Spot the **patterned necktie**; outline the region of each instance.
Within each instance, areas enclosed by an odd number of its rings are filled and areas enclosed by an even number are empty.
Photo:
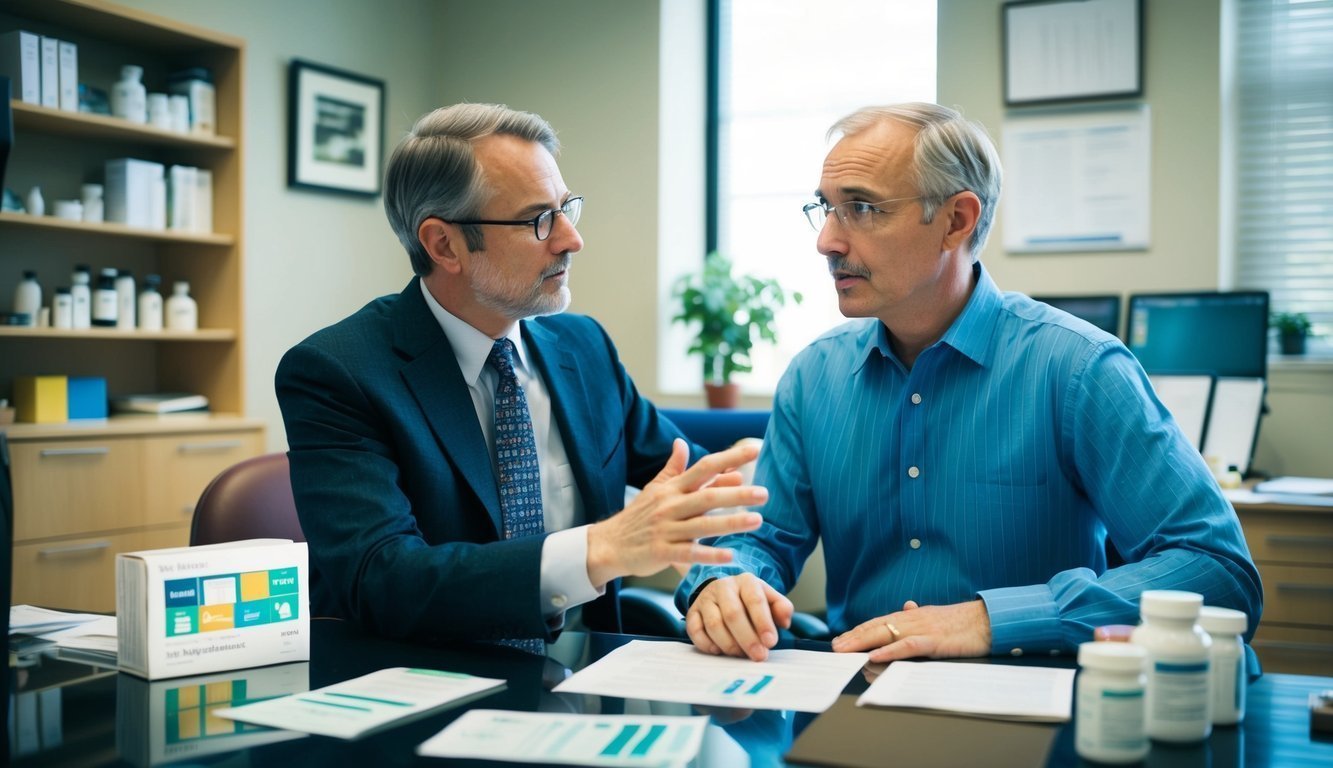
[[[499,374],[494,403],[494,439],[497,461],[503,533],[505,539],[542,534],[544,530],[539,464],[530,414],[524,392],[517,380],[514,368],[515,346],[507,337],[494,342],[488,361]],[[544,656],[545,646],[541,639],[526,638],[501,640],[502,644]]]

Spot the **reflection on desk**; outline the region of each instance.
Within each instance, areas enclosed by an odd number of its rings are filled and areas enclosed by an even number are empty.
[[[427,647],[368,637],[341,621],[312,620],[312,662],[149,683],[131,676],[44,657],[23,668],[11,666],[9,684],[18,720],[10,746],[13,765],[145,765],[186,758],[231,765],[280,766],[372,765],[378,768],[407,765],[443,765],[438,760],[416,757],[414,749],[471,707],[598,714],[699,715],[690,705],[550,692],[563,678],[630,640],[631,636],[566,632],[543,659],[502,647],[463,645]],[[492,696],[352,742],[273,731],[252,731],[229,721],[213,722],[208,713],[214,704],[318,688],[391,666],[433,668],[508,679],[508,687]],[[869,741],[888,740],[893,748],[869,752],[880,766],[891,753],[893,765],[925,765],[937,750],[928,741],[912,747],[902,727],[902,712],[863,709],[843,715],[837,707],[817,717],[783,712],[712,711],[699,766],[781,766],[796,737],[832,733],[835,737],[809,756],[812,763],[853,766]],[[1154,747],[1148,765],[1333,765],[1333,741],[1312,741],[1306,704],[1309,692],[1333,687],[1333,678],[1268,674],[1250,686],[1248,719],[1238,728],[1217,728],[1209,742],[1186,749]],[[981,727],[1039,728],[1054,736],[1045,766],[1076,765],[1072,723],[1057,725],[1006,724],[955,716],[911,714],[938,719],[953,746],[972,751],[966,765],[1007,765],[1018,756],[999,753],[980,734]],[[843,694],[853,699],[867,684],[858,674]],[[1057,659],[1054,663],[1072,667],[1073,659]],[[1023,765],[1043,765],[1029,755]]]

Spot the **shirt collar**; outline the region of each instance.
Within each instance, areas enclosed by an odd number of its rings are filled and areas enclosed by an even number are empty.
[[[420,283],[424,300],[450,343],[465,381],[472,385],[477,383],[496,341],[442,307],[429,291],[423,279]],[[516,350],[515,367],[526,374],[530,371],[525,346],[522,342],[521,325],[515,322],[504,336],[513,342]]]
[[[1002,294],[981,263],[977,261],[973,266],[976,284],[963,310],[938,342],[946,344],[983,367],[988,366],[994,354],[991,340],[998,322],[998,311],[1002,303]],[[893,352],[889,341],[887,328],[882,321],[869,322],[861,334],[860,345],[855,372],[859,372],[874,351],[885,358],[896,362],[898,358]]]
[[[977,261],[973,266],[976,283],[969,299],[963,310],[943,336],[941,342],[947,344],[982,367],[988,367],[994,355],[992,340],[999,322],[999,310],[1002,304],[1002,296],[998,288],[981,263]]]

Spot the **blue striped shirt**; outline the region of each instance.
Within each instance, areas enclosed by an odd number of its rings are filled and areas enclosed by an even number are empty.
[[[1078,319],[1017,293],[1002,293],[978,263],[975,288],[962,313],[939,341],[923,351],[909,371],[891,350],[885,326],[877,320],[852,321],[820,337],[796,357],[779,384],[755,482],[770,489],[761,530],[719,539],[737,555],[730,566],[694,566],[676,595],[681,603],[707,578],[751,571],[785,594],[819,538],[823,539],[827,570],[828,621],[836,633],[902,608],[903,603],[950,604],[981,597],[990,615],[993,653],[1072,650],[1101,624],[1138,623],[1137,596],[1146,589],[1180,589],[1203,593],[1206,603],[1247,612],[1252,634],[1262,607],[1260,583],[1237,519],[1205,465],[1155,395],[1142,368],[1118,340]],[[1109,537],[1128,564],[1107,570],[1105,541]]]

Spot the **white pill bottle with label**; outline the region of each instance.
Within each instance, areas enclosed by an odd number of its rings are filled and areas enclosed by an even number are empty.
[[[1189,743],[1202,741],[1211,734],[1212,724],[1210,686],[1210,637],[1196,624],[1203,601],[1198,593],[1164,590],[1143,592],[1140,601],[1142,623],[1133,632],[1131,642],[1145,649],[1147,655],[1146,672],[1145,729],[1149,739],[1166,742]]]

